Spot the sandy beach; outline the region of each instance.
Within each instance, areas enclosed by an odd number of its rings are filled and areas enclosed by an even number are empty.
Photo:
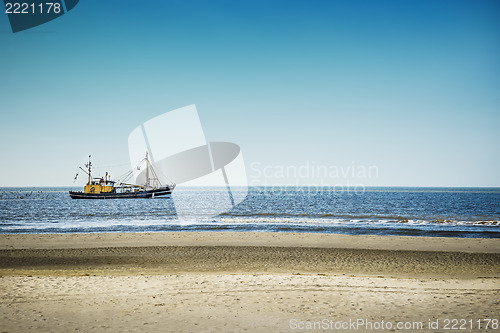
[[[207,232],[202,233],[143,233],[0,235],[0,332],[47,331],[90,331],[234,332],[357,331],[414,331],[447,332],[453,329],[470,332],[492,331],[500,318],[500,239],[475,239],[375,236],[355,236],[324,234]]]

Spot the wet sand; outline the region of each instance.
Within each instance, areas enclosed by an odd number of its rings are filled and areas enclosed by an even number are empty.
[[[397,325],[415,325],[410,331],[446,331],[447,319],[461,319],[468,331],[484,332],[489,319],[500,319],[500,240],[377,236],[353,236],[317,234],[266,233],[224,233],[67,234],[59,235],[0,235],[0,331],[19,332],[29,330],[56,331],[199,331],[212,332],[257,331],[261,332],[316,331],[374,331],[373,325],[384,325],[384,331],[399,331]]]

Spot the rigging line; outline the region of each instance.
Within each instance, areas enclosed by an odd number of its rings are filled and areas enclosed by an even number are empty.
[[[130,169],[128,170],[124,173],[117,177],[116,178],[118,179],[130,174],[131,172],[132,174],[134,170],[130,170]]]
[[[161,182],[160,182],[157,174],[155,170],[151,164],[151,170],[154,177],[154,181],[159,188],[161,186]]]
[[[133,173],[133,170],[130,170],[125,173],[121,175],[120,176],[115,178],[117,181],[124,181],[130,177]]]
[[[157,170],[153,168],[154,171],[156,172],[156,171],[171,184],[174,184],[174,182],[173,182],[163,173],[162,173],[161,169]]]
[[[117,183],[118,181],[122,183],[129,179],[134,173],[137,168],[141,166],[146,159],[145,158],[139,162],[137,166],[118,177],[114,179],[117,179]]]
[[[144,139],[146,145],[147,151],[150,157],[153,162],[155,161],[154,154],[153,156],[152,150],[150,146],[150,144],[144,124],[141,124],[141,129]]]
[[[119,178],[117,179],[121,182],[124,182],[128,180],[132,176],[133,172],[130,172],[126,174]]]

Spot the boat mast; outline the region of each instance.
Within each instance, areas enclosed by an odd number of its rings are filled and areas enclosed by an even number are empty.
[[[148,153],[146,152],[146,181],[146,191],[149,186],[149,166]]]
[[[90,162],[91,155],[89,155],[89,161],[87,167],[88,165],[88,183],[90,186],[91,182],[91,160]]]

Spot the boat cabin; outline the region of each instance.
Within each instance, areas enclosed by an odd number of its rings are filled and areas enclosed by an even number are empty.
[[[93,193],[97,194],[102,193],[112,193],[116,192],[115,186],[115,182],[113,181],[102,178],[94,178],[86,185],[84,189],[84,193]]]

